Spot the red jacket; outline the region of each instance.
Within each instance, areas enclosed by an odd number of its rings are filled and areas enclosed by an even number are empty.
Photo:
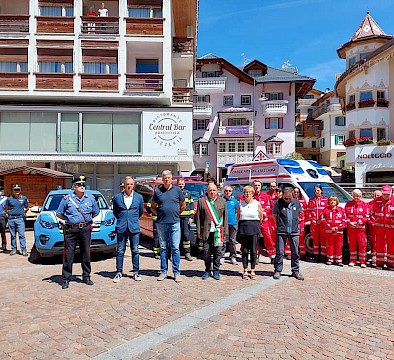
[[[361,200],[360,199],[357,203],[353,200],[346,203],[345,208],[345,212],[347,217],[349,221],[348,226],[348,227],[355,228],[365,229],[365,226],[369,219],[369,208],[368,204]],[[357,225],[355,227],[349,225],[350,222],[357,222]]]
[[[381,227],[390,228],[394,228],[394,198],[390,197],[386,202],[382,197],[377,197],[370,202],[371,220],[374,226]]]
[[[278,201],[278,195],[276,191],[274,190],[269,190],[267,193],[267,194],[274,203],[277,199]]]
[[[305,217],[306,221],[319,220],[323,211],[327,206],[328,205],[327,198],[326,198],[322,196],[318,198],[314,197],[310,198],[307,207]]]
[[[333,206],[327,206],[323,211],[321,215],[321,219],[323,228],[326,233],[342,233],[342,230],[346,227],[347,223],[346,213],[345,213],[344,209],[339,206],[331,207]],[[335,227],[338,230],[331,230]]]
[[[273,202],[268,194],[263,192],[259,192],[259,193],[254,195],[254,199],[255,199],[260,202],[261,205],[263,210],[263,220],[269,219],[273,216],[272,215]]]

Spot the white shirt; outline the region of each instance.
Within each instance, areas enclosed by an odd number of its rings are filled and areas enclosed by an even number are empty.
[[[104,8],[99,8],[98,11],[100,17],[108,17],[108,10]]]
[[[132,203],[133,199],[133,190],[130,195],[129,197],[124,191],[124,201],[127,209],[129,209]]]
[[[240,203],[240,216],[239,220],[259,220],[258,206],[259,202],[257,200],[253,200],[249,203],[246,203],[243,199]]]

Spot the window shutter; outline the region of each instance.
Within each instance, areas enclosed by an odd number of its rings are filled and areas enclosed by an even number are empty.
[[[193,95],[193,103],[197,103],[198,102],[198,98],[197,95]]]
[[[207,132],[209,129],[210,119],[206,119],[205,122],[205,128]]]
[[[278,93],[278,98],[279,100],[283,100],[283,92],[279,92],[281,93]]]
[[[278,118],[278,127],[279,129],[283,129],[283,117],[279,117],[281,118]]]
[[[270,129],[270,120],[271,119],[267,118],[265,120],[265,129]]]
[[[197,120],[195,119],[193,119],[193,130],[196,130],[197,128]]]
[[[338,140],[338,135],[335,135],[335,145],[338,145],[339,139]]]
[[[210,101],[210,95],[205,95],[205,100],[204,101],[209,103]]]

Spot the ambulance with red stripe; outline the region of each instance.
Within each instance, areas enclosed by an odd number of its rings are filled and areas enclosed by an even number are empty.
[[[224,186],[232,185],[234,196],[241,195],[243,187],[250,184],[255,180],[259,180],[262,184],[262,192],[267,192],[271,182],[276,182],[278,187],[296,187],[300,188],[303,199],[308,202],[310,198],[314,196],[314,188],[316,184],[321,186],[325,197],[333,196],[337,197],[342,207],[353,198],[348,193],[332,180],[325,169],[317,162],[310,160],[297,160],[281,158],[243,163],[236,163],[229,166],[224,184]],[[313,240],[311,237],[308,223],[306,223],[305,230],[305,241],[308,252],[312,252]]]

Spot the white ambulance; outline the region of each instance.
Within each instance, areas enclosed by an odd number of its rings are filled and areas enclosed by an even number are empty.
[[[274,159],[234,164],[229,167],[224,185],[231,185],[234,190],[233,192],[234,196],[242,194],[242,190],[245,185],[249,185],[255,180],[259,180],[262,184],[262,191],[267,193],[271,182],[276,182],[278,187],[284,188],[287,187],[297,187],[301,189],[302,197],[307,201],[314,196],[314,185],[322,185],[323,193],[324,197],[336,196],[342,205],[352,199],[348,193],[333,181],[324,168],[317,162],[310,160],[296,160],[284,159]]]

